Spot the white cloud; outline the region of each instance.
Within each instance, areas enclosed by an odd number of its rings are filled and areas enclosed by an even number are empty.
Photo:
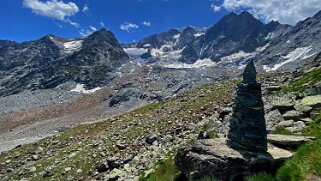
[[[82,28],[79,32],[80,35],[84,37],[85,36],[87,36],[93,33],[94,31],[91,29],[86,29],[88,30],[83,29]]]
[[[81,27],[80,26],[80,24],[76,22],[74,22],[69,19],[67,19],[63,20],[63,21],[77,28]]]
[[[100,26],[103,27],[105,27],[105,24],[102,22],[100,22]]]
[[[145,26],[150,27],[151,26],[151,22],[145,21],[144,21],[141,23]]]
[[[93,31],[97,31],[97,28],[92,26],[90,26],[90,29]]]
[[[89,11],[89,8],[87,4],[85,4],[82,10],[82,12],[86,12]]]
[[[72,2],[64,3],[63,1],[55,0],[42,1],[38,0],[24,0],[23,3],[24,6],[31,9],[35,14],[42,16],[54,18],[60,20],[65,20],[67,16],[68,17],[75,15],[79,10],[78,6],[74,3]]]
[[[214,12],[219,12],[221,10],[221,6],[218,6],[213,3],[211,4],[211,8],[212,8]]]
[[[138,29],[139,27],[139,26],[133,23],[131,23],[125,22],[125,23],[120,25],[120,29],[123,30],[128,31],[132,29]]]
[[[321,9],[321,5],[320,0],[224,0],[222,7],[228,10],[232,11],[247,10],[257,17],[266,21],[274,20],[278,20],[279,22],[293,25],[297,23],[297,22],[315,14],[315,13]]]

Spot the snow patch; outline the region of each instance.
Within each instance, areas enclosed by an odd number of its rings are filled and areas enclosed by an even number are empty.
[[[275,37],[276,37],[275,33],[271,32],[273,33],[268,33],[268,34],[265,38],[265,40],[269,40],[274,38]]]
[[[288,63],[300,60],[309,58],[315,55],[315,53],[309,54],[309,53],[312,49],[311,45],[306,47],[303,47],[297,48],[294,50],[290,52],[285,56],[281,57],[285,60],[281,62],[277,64],[276,64],[272,67],[268,67],[267,65],[263,65],[263,69],[267,71],[273,71],[278,69],[284,65]]]
[[[242,51],[240,51],[237,53],[232,54],[221,58],[221,61],[228,62],[234,62],[234,61],[242,59],[250,56],[254,54],[252,53],[245,53],[245,52],[241,50]]]
[[[143,55],[143,54],[148,52],[148,50],[143,48],[124,48],[124,50],[128,55],[133,56],[139,56]]]
[[[217,64],[215,63],[210,59],[200,59],[198,60],[194,63],[193,64],[189,64],[178,62],[174,62],[176,63],[162,65],[163,67],[176,69],[180,69],[185,68],[185,69],[190,68],[194,68],[209,67],[214,66]]]
[[[66,53],[71,53],[76,51],[80,49],[82,45],[83,40],[73,40],[75,41],[70,41],[63,44],[64,49]]]
[[[267,43],[265,46],[256,48],[256,52],[260,52],[264,51],[268,46],[269,48],[270,43]]]
[[[142,47],[147,48],[151,47],[151,44],[146,44]]]
[[[199,37],[205,34],[203,31],[202,33],[198,32],[200,33],[195,33],[194,35],[195,37]]]
[[[180,34],[177,34],[173,36],[174,39],[178,39],[180,36]]]
[[[74,92],[75,92],[87,94],[93,93],[101,89],[100,87],[97,87],[93,89],[87,90],[84,88],[84,84],[77,84],[75,88],[69,91]]]

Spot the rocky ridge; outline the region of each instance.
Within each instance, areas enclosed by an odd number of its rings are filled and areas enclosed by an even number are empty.
[[[87,89],[91,89],[97,87],[105,85],[116,77],[114,70],[127,62],[129,58],[120,45],[114,36],[112,32],[102,29],[82,39],[65,39],[52,35],[48,35],[36,41],[27,42],[6,46],[0,48],[0,95],[5,96],[21,92],[25,90],[33,90],[54,88],[68,81],[73,81],[80,84],[84,84]]]

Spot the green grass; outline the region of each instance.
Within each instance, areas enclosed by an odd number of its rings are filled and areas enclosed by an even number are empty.
[[[283,127],[276,127],[274,131],[273,130],[273,134],[290,135],[294,134],[293,133],[285,128]]]
[[[170,155],[167,159],[158,163],[155,168],[155,171],[150,174],[145,178],[143,177],[145,176],[141,176],[140,181],[173,181],[178,180],[179,175],[180,177],[180,172],[176,167],[174,161],[174,155]]]
[[[214,131],[210,131],[207,133],[210,139],[219,138],[218,134]]]
[[[315,175],[321,178],[321,123],[320,125],[321,115],[316,120],[308,125],[302,132],[303,136],[304,135],[314,136],[318,138],[316,140],[303,145],[298,149],[294,157],[287,161],[278,171],[276,176],[278,181],[301,181],[306,180],[307,176]]]
[[[299,92],[303,93],[305,89],[305,85],[308,84],[308,85],[312,85],[321,81],[321,68],[317,68],[313,70],[304,74],[304,75],[297,80],[293,81],[288,85],[283,88],[283,91],[286,92]]]

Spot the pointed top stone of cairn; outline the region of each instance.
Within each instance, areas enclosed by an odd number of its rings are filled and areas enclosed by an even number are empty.
[[[251,60],[247,65],[244,70],[243,75],[243,82],[245,83],[256,82],[256,74],[257,74],[253,60]]]

